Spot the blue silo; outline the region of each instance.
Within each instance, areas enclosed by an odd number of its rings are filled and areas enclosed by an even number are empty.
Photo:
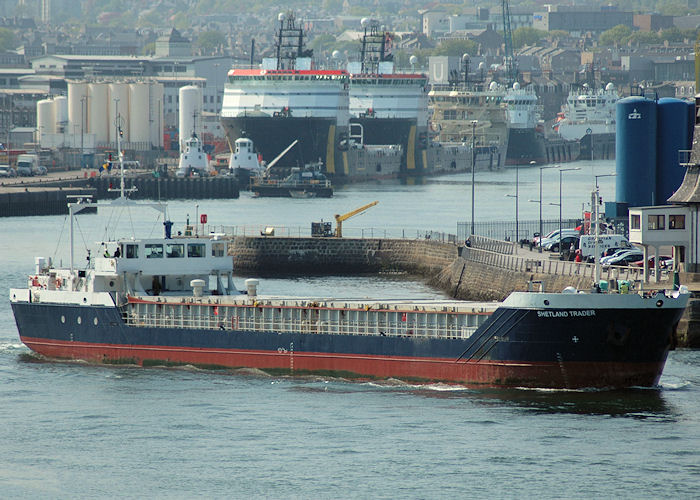
[[[656,165],[657,105],[655,100],[637,96],[631,96],[618,101],[616,109],[616,202],[625,203],[630,207],[652,205],[656,203]]]
[[[689,150],[691,146],[688,132],[690,128],[690,115],[687,102],[679,99],[671,98],[661,98],[657,104],[657,149],[656,172],[656,204],[665,204],[667,199],[672,195],[682,182],[685,174],[685,168],[680,166],[679,157],[679,150]]]

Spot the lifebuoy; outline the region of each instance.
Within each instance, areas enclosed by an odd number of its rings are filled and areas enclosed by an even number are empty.
[[[56,286],[57,288],[61,288],[62,284],[62,282],[61,278],[57,278],[56,281]]]

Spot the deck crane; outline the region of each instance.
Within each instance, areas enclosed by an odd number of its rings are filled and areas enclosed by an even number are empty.
[[[504,32],[504,55],[506,84],[510,87],[517,81],[517,68],[515,63],[514,54],[512,34],[510,20],[509,0],[501,0],[502,11]]]
[[[378,201],[374,201],[342,215],[336,214],[335,217],[336,223],[336,227],[335,236],[341,239],[342,235],[342,222],[354,216],[359,214],[372,207],[378,204]]]

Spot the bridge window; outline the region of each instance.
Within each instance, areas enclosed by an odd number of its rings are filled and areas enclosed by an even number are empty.
[[[648,230],[665,230],[665,215],[648,215]]]
[[[146,257],[147,259],[156,258],[163,258],[163,244],[145,244]]]
[[[685,229],[685,216],[683,215],[669,215],[669,229]]]
[[[225,243],[223,242],[213,242],[212,245],[212,256],[215,257],[224,257],[225,255]]]
[[[166,254],[167,258],[184,258],[184,244],[166,244]]]
[[[201,244],[197,243],[198,244],[187,244],[187,253],[188,257],[193,258],[200,258],[205,257],[205,244]]]
[[[138,245],[132,244],[127,244],[125,245],[126,249],[125,253],[127,259],[138,258]]]
[[[630,228],[630,229],[634,229],[639,230],[640,228],[640,215],[631,215]]]

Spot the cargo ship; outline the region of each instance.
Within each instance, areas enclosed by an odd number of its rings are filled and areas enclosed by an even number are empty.
[[[190,226],[182,236],[173,236],[167,221],[163,238],[126,238],[105,242],[105,252],[89,258],[86,268],[75,267],[71,233],[70,265],[66,268],[56,267],[46,258],[37,258],[26,287],[10,289],[9,297],[21,341],[36,353],[51,358],[102,363],[147,366],[193,365],[208,368],[255,368],[283,374],[317,374],[368,379],[395,378],[411,382],[441,382],[467,385],[560,388],[652,386],[659,381],[675,330],[690,296],[684,286],[676,292],[612,293],[585,293],[569,287],[560,292],[512,292],[503,302],[467,302],[452,300],[423,300],[347,299],[340,297],[282,297],[258,295],[258,280],[247,280],[245,293],[239,293],[234,284],[230,242],[220,235],[197,235]],[[94,203],[69,203],[71,221],[76,213]],[[112,205],[120,209],[129,204],[123,193]]]

